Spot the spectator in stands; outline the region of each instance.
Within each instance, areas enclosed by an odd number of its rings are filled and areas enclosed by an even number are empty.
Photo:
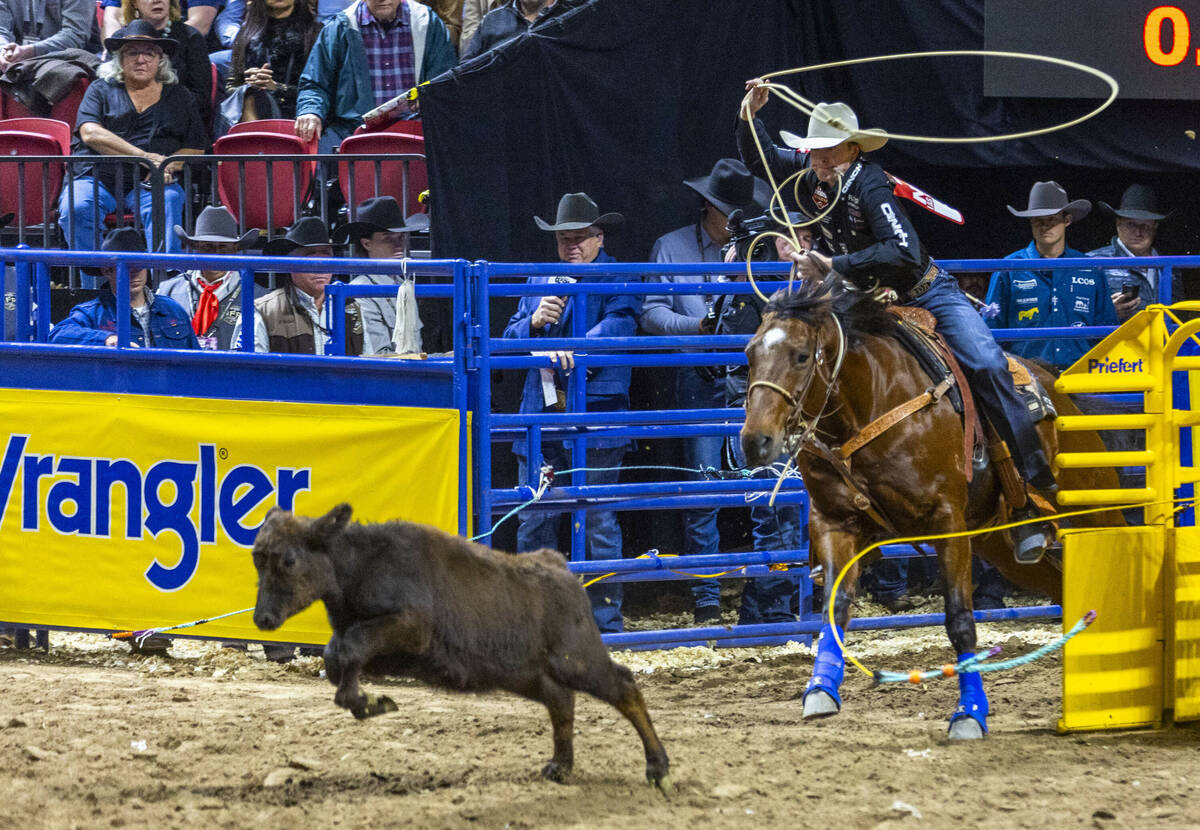
[[[99,158],[106,155],[138,156],[160,166],[168,155],[202,154],[207,147],[207,138],[191,94],[177,84],[170,60],[177,42],[163,36],[149,22],[137,20],[105,42],[112,57],[101,66],[99,79],[88,87],[78,112],[72,154]],[[69,215],[70,241],[75,251],[95,248],[94,202],[100,218],[122,206],[139,210],[149,244],[153,242],[152,199],[150,187],[133,184],[141,169],[125,165],[122,190],[118,193],[116,164],[76,165],[73,189],[64,187],[59,200],[60,214]],[[172,226],[181,222],[184,193],[173,177],[183,164],[175,161],[165,169],[167,180],[163,195],[167,225]],[[165,244],[168,252],[180,251],[178,240],[168,233]]]
[[[207,350],[230,350],[236,342],[234,335],[240,326],[242,277],[238,270],[209,270],[191,269],[161,284],[157,292],[175,301],[190,315],[193,329],[199,340],[201,348]],[[259,230],[253,229],[238,237],[237,221],[226,208],[209,206],[202,211],[195,224],[194,235],[189,235],[183,227],[176,225],[173,231],[190,253],[201,255],[237,255],[253,244],[259,238]],[[266,293],[265,289],[254,283],[254,293],[256,297]]]
[[[254,95],[247,95],[243,121],[267,117],[295,118],[299,79],[322,28],[313,15],[308,3],[291,0],[249,0],[247,21],[234,44],[230,89],[244,85],[259,92]],[[269,96],[273,101],[264,101],[264,96]]]
[[[507,0],[464,0],[462,10],[462,26],[459,43],[459,53],[465,53],[470,45],[484,17],[488,13],[504,4]]]
[[[79,49],[99,54],[101,47],[94,3],[90,0],[0,0],[0,72],[21,61],[68,49]]]
[[[385,285],[398,287],[399,297],[356,298],[362,319],[364,339],[363,355],[419,353],[423,351],[422,338],[423,325],[418,312],[413,279],[394,274],[367,274],[353,277],[351,285]],[[335,234],[335,241],[349,240],[358,247],[354,254],[373,259],[405,259],[409,252],[409,233],[429,231],[429,220],[426,214],[414,214],[406,219],[396,199],[390,196],[370,198],[359,205],[356,212],[357,221],[342,226]]]
[[[156,295],[148,286],[148,270],[143,267],[132,267],[129,272],[131,320],[130,342],[133,346],[152,348],[198,349],[199,343],[189,323],[187,314],[172,298]],[[80,304],[71,309],[67,317],[50,329],[49,340],[54,343],[100,346],[117,346],[117,333],[116,267],[105,267],[100,272],[105,284],[97,298]],[[100,247],[101,251],[126,252],[147,252],[143,236],[131,227],[110,230]]]
[[[1032,328],[1045,327],[1115,325],[1116,315],[1106,282],[1100,272],[1089,269],[1018,269],[993,273],[986,302],[995,308],[985,310],[985,314],[993,313],[987,321],[992,328]],[[1070,201],[1065,190],[1056,181],[1036,182],[1031,189],[1027,209],[1021,210],[1007,206],[1012,215],[1030,220],[1034,240],[1026,247],[1009,255],[1005,259],[1026,260],[1083,257],[1082,253],[1066,246],[1066,228],[1088,215],[1091,203],[1081,199]],[[1058,338],[1047,340],[1026,340],[1011,344],[1010,351],[1022,356],[1040,359],[1061,368],[1071,365],[1090,348],[1090,341],[1077,338]]]
[[[357,0],[323,27],[300,78],[297,107],[296,132],[304,141],[319,136],[321,152],[331,152],[362,123],[362,114],[455,66],[456,53],[443,22],[426,6],[406,0]]]
[[[740,160],[719,159],[708,175],[683,181],[703,202],[694,221],[655,240],[649,259],[657,263],[722,262],[722,246],[728,241],[727,216],[741,210],[746,219],[764,213],[771,193],[766,183],[754,177]],[[675,335],[712,334],[717,319],[712,311],[718,295],[647,295],[640,320],[641,328],[650,335]],[[722,408],[725,404],[725,383],[710,367],[682,367],[675,370],[674,384],[677,407],[684,409]],[[683,511],[684,555],[716,554],[719,550],[718,508],[699,508]],[[724,437],[716,435],[683,438],[683,465],[689,467],[720,468]],[[716,580],[699,580],[692,585],[695,623],[704,624],[720,619],[719,585]],[[723,277],[715,275],[657,275],[647,278],[655,282],[716,283]]]
[[[324,354],[330,335],[324,323],[325,286],[333,280],[330,273],[293,272],[286,276],[286,284],[255,300],[255,351],[300,354]],[[275,257],[286,256],[331,258],[334,253],[326,224],[319,217],[302,217],[288,230],[285,236],[270,241],[263,248],[264,255]],[[356,304],[350,299],[346,304],[346,354],[361,355],[363,346],[362,325]]]
[[[416,0],[424,5],[429,6],[441,20],[447,29],[450,39],[456,50],[459,50],[463,11],[463,0]]]
[[[615,260],[604,249],[605,235],[619,228],[625,220],[620,213],[600,213],[594,201],[584,193],[568,193],[560,199],[554,224],[535,216],[538,228],[555,234],[559,260],[566,264],[609,263]],[[577,301],[552,294],[542,297],[523,297],[502,336],[509,338],[566,337],[572,332],[572,314],[579,313]],[[572,351],[552,351],[549,358],[554,368],[531,369],[526,376],[520,409],[523,414],[564,410],[568,378],[576,366]],[[640,305],[637,296],[592,296],[586,304],[586,337],[634,336]],[[629,367],[599,367],[587,371],[587,409],[591,411],[616,411],[628,409],[631,373]],[[589,439],[587,454],[587,483],[593,485],[616,484],[628,443],[624,438]],[[623,552],[621,530],[614,512],[589,510],[586,522],[588,559],[620,559]],[[545,548],[559,549],[558,534],[562,514],[533,510],[520,512],[517,539],[518,551],[527,552]],[[623,628],[621,584],[605,581],[588,588],[593,614],[602,633],[620,632]],[[559,471],[570,467],[570,457],[565,444],[550,442],[543,444],[542,461]],[[519,462],[519,481],[526,482],[529,462],[524,440],[513,443]],[[576,281],[571,277],[542,277],[530,277],[530,283],[548,284]],[[624,277],[597,277],[595,282],[620,282]]]
[[[209,38],[209,59],[217,71],[217,83],[218,97],[222,96],[222,91],[227,88],[231,70],[232,50],[235,40],[243,25],[246,15],[246,0],[229,0],[216,16]],[[211,42],[215,35],[216,43]]]
[[[1088,252],[1089,257],[1134,257],[1159,256],[1154,243],[1159,223],[1173,215],[1160,213],[1155,193],[1149,186],[1134,183],[1126,189],[1116,210],[1104,201],[1097,202],[1101,211],[1115,218],[1116,234],[1108,245]],[[1151,303],[1158,302],[1160,269],[1151,267],[1124,267],[1103,269],[1118,320],[1122,322]],[[1172,297],[1181,297],[1182,293],[1172,286]]]
[[[795,578],[785,572],[745,580],[739,612],[738,625],[789,622],[795,621],[797,589]],[[750,506],[755,551],[794,550],[804,546],[803,518],[797,505],[768,506],[764,496]],[[722,334],[754,334],[760,325],[765,302],[753,294],[724,295],[718,300],[715,332]],[[749,366],[742,364],[727,367],[723,382],[724,406],[744,409],[748,380]],[[731,468],[746,469],[747,462],[737,435],[729,437],[727,444]],[[801,251],[810,251],[813,245],[813,233],[810,226],[793,230]],[[786,262],[796,248],[788,241],[777,237],[772,240],[779,258]],[[726,259],[732,262],[738,259],[738,250],[731,248]],[[756,478],[775,478],[774,472],[762,471],[756,474]],[[797,212],[789,217],[793,223],[803,220]],[[785,234],[790,231],[778,225],[773,229]],[[786,463],[786,454],[778,459],[779,465]],[[745,281],[743,274],[735,276],[734,280]]]
[[[179,85],[190,91],[195,99],[206,134],[212,124],[213,85],[212,66],[208,57],[208,47],[205,37],[208,29],[198,30],[181,19],[179,0],[122,0],[121,9],[122,19],[127,26],[135,20],[139,19],[147,21],[166,37],[175,40],[178,44],[172,63],[177,75]],[[193,9],[207,9],[215,12],[215,7],[200,6]]]
[[[466,61],[492,49],[524,33],[553,16],[563,13],[579,4],[579,0],[510,0],[484,15],[473,37],[462,50],[462,60]]]
[[[174,0],[179,5],[179,13],[177,17],[204,36],[212,49],[218,48],[219,41],[214,37],[208,41],[214,20],[224,4],[223,0]],[[101,0],[103,11],[102,36],[107,39],[120,27],[127,24],[128,20],[123,18],[123,0]]]
[[[231,105],[238,110],[241,122],[266,118],[295,119],[299,80],[309,55],[321,31],[308,3],[294,0],[248,0],[247,18],[233,45],[232,66],[229,87],[231,99],[222,111]]]

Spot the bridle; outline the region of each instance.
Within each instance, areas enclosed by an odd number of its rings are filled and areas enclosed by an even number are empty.
[[[810,369],[799,391],[793,392],[771,381],[756,380],[747,387],[747,400],[751,391],[757,387],[766,388],[782,396],[791,408],[785,420],[785,447],[790,455],[794,455],[810,441],[828,405],[844,359],[846,348],[846,341],[843,328],[836,314],[830,314],[837,333],[837,346],[831,373],[825,378],[826,386],[825,394],[820,407],[811,417],[806,417],[802,406],[822,366],[826,363],[824,347],[819,345],[813,356]]]

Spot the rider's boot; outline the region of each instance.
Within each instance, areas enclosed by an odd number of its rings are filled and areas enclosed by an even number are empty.
[[[1046,551],[1048,535],[1053,533],[1053,526],[1048,522],[1032,522],[1011,528],[1015,560],[1022,564],[1035,564],[1040,561]],[[1050,468],[1046,466],[1030,479],[1028,484],[1042,495],[1050,504],[1054,505],[1058,487]],[[1014,507],[1010,520],[1015,522],[1038,518],[1042,513],[1032,499],[1027,498],[1024,505]]]

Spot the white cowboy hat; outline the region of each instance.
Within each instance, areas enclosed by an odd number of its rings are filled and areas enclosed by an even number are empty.
[[[809,118],[807,136],[801,137],[787,131],[781,131],[781,137],[788,146],[805,151],[833,147],[844,142],[851,141],[859,145],[863,152],[871,152],[883,146],[888,140],[881,129],[860,130],[857,116],[847,104],[838,103],[818,103]]]

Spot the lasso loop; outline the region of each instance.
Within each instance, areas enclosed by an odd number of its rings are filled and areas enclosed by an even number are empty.
[[[1008,141],[1033,137],[1067,129],[1091,119],[1109,107],[1116,99],[1119,92],[1118,82],[1106,72],[1068,59],[1029,53],[989,50],[937,50],[856,58],[776,71],[762,76],[764,83],[759,86],[809,117],[815,117],[836,129],[845,130],[845,125],[816,112],[817,105],[783,83],[771,83],[770,79],[828,69],[906,59],[952,57],[987,57],[1038,61],[1064,67],[1089,74],[1104,82],[1109,88],[1108,96],[1095,108],[1076,118],[1046,127],[992,136],[925,136],[890,132],[882,129],[872,129],[871,134],[890,139],[927,143],[968,144]],[[770,236],[786,239],[797,250],[801,249],[795,229],[812,225],[827,217],[841,198],[842,183],[840,173],[833,199],[823,211],[803,222],[792,223],[783,199],[784,187],[794,179],[793,194],[795,203],[803,209],[798,189],[804,176],[812,168],[806,167],[777,183],[756,130],[751,128],[750,132],[772,192],[767,211],[772,220],[787,230],[787,236],[773,230],[757,235],[751,243],[751,252],[763,237]],[[749,105],[755,90],[749,90],[739,106],[739,114],[750,123]],[[757,286],[751,268],[751,257],[747,256],[747,276],[757,296],[765,302],[767,298]],[[793,275],[789,277],[789,291],[794,273],[793,267]],[[776,213],[777,205],[783,217]]]

